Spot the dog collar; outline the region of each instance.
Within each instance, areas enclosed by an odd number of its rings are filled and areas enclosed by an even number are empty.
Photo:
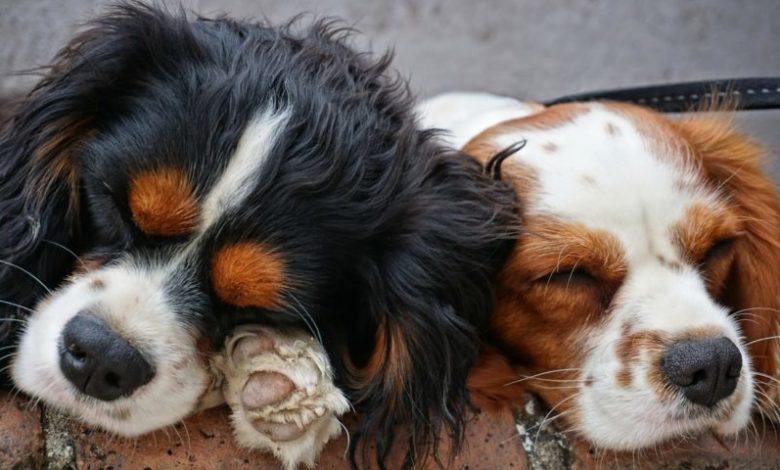
[[[780,109],[780,77],[724,79],[686,82],[663,85],[656,85],[590,92],[565,96],[543,103],[547,106],[571,102],[602,100],[622,101],[646,106],[661,112],[695,112],[703,109],[702,105],[712,104],[717,105],[736,102],[738,110]]]

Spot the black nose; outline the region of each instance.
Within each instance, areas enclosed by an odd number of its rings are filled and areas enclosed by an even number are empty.
[[[125,340],[114,333],[104,321],[89,313],[81,312],[69,321],[63,330],[60,354],[60,367],[66,378],[85,394],[105,401],[109,401],[132,394],[136,389],[149,382],[154,375],[154,370],[138,351]]]
[[[722,399],[732,394],[736,387],[742,367],[742,359],[740,351],[732,341],[724,337],[699,341],[681,342],[674,345],[664,354],[662,366],[664,373],[669,381],[680,388],[684,395],[692,402],[706,406],[712,406]]]

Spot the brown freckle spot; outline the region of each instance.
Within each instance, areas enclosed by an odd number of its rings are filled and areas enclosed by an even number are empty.
[[[105,284],[103,280],[99,278],[94,278],[96,279],[91,280],[88,287],[94,290],[101,290],[105,288]]]
[[[587,175],[585,175],[581,177],[584,184],[591,186],[595,186],[598,184],[597,183],[594,177]]]
[[[239,307],[273,308],[278,307],[281,301],[281,293],[285,284],[284,263],[280,256],[261,244],[245,242],[227,246],[218,251],[212,263],[211,279],[213,287],[218,297],[228,304]]]
[[[622,367],[618,372],[616,376],[616,380],[618,385],[623,388],[627,388],[631,386],[633,378],[630,368],[626,367]]]
[[[641,353],[644,351],[650,354],[657,354],[663,350],[667,344],[669,340],[660,333],[655,331],[648,331],[631,334],[629,334],[631,326],[628,322],[622,326],[622,336],[617,345],[616,352],[620,364],[620,368],[616,376],[616,380],[619,386],[626,388],[631,385],[633,378],[631,370],[632,366],[641,359]]]
[[[589,375],[585,378],[584,383],[585,386],[588,387],[592,386],[594,381],[593,377]]]
[[[610,122],[609,121],[606,125],[606,132],[610,135],[615,136],[620,134],[620,130],[617,126]]]
[[[130,184],[129,197],[129,204],[134,223],[146,234],[161,236],[179,236],[186,235],[194,231],[198,224],[199,208],[189,180],[181,170],[173,168],[164,168],[141,173],[133,178]]]
[[[552,153],[557,151],[559,147],[555,143],[549,142],[546,143],[542,145],[542,147],[546,152]]]

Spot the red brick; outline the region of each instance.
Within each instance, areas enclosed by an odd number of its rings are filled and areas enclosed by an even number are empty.
[[[239,448],[234,444],[225,408],[217,408],[188,419],[174,428],[131,440],[115,437],[79,424],[72,424],[71,429],[75,443],[78,467],[84,470],[113,469],[160,469],[177,468],[208,469],[279,469],[278,461],[268,455]],[[464,450],[447,468],[491,469],[500,468],[524,469],[524,455],[515,431],[513,416],[508,413],[476,416],[468,426]],[[317,468],[324,470],[348,468],[346,435],[342,436],[328,444],[319,459]],[[388,467],[393,468],[403,460],[402,449],[399,445],[390,456]],[[355,428],[355,420],[351,418],[347,420],[348,427]]]
[[[40,468],[43,463],[43,441],[41,429],[41,417],[39,407],[31,406],[29,398],[22,396],[17,396],[9,392],[0,392],[0,468],[6,469],[15,468]]]
[[[740,469],[751,470],[780,468],[780,435],[772,431],[770,423],[764,427],[759,421],[756,425],[757,432],[748,437],[743,434],[737,439],[717,439],[711,435],[704,436],[685,443],[680,442],[661,446],[655,449],[634,453],[603,452],[595,451],[587,442],[578,442],[575,446],[575,469],[620,469],[624,468],[651,469],[681,468],[688,469]]]
[[[460,453],[455,459],[452,467],[448,466],[447,468],[460,468],[493,470],[498,469],[515,469],[522,470],[526,468],[525,457],[520,437],[517,432],[514,417],[510,411],[499,413],[482,413],[474,418],[469,424],[466,431],[466,440]]]
[[[274,469],[280,467],[272,457],[235,447],[227,419],[226,408],[216,408],[192,417],[173,427],[134,439],[124,439],[77,424],[72,425],[71,430],[75,443],[78,468],[84,470],[109,469],[158,469],[181,468],[204,469]]]

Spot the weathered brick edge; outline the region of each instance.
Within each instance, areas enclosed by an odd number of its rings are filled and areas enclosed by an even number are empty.
[[[117,438],[92,430],[55,412],[31,407],[27,398],[0,394],[0,468],[23,469],[150,469],[158,470],[171,468],[212,469],[275,469],[279,465],[268,456],[235,448],[233,444],[224,409],[210,410],[168,430],[133,440]],[[598,452],[584,442],[571,440],[556,429],[547,410],[533,399],[513,415],[509,413],[479,415],[469,424],[464,451],[450,463],[446,468],[494,470],[499,468],[539,470],[572,468],[577,469],[662,468],[711,469],[780,469],[780,439],[770,423],[757,422],[751,435],[743,435],[735,442],[720,442],[712,437],[704,437],[693,442],[632,454]],[[347,444],[346,436],[342,436],[327,447],[320,459],[318,469],[339,469],[348,467],[343,455]]]
[[[69,418],[51,409],[44,409],[41,415],[41,424],[44,444],[45,460],[44,466],[45,470],[54,470],[77,469],[76,458],[74,441],[69,430]]]

